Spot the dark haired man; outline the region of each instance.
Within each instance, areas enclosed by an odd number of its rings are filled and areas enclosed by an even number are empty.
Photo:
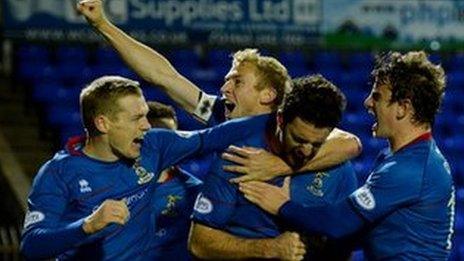
[[[368,111],[375,117],[376,121],[372,128],[374,137],[388,139],[390,146],[379,154],[374,167],[365,184],[348,197],[333,204],[319,207],[304,206],[293,199],[288,190],[288,185],[281,188],[258,182],[242,183],[240,190],[245,193],[245,197],[269,212],[297,225],[301,229],[309,232],[325,234],[335,238],[358,232],[364,235],[362,245],[369,260],[447,260],[450,254],[455,208],[454,187],[448,163],[433,140],[431,131],[435,116],[439,109],[445,89],[445,75],[441,66],[431,63],[424,52],[409,52],[405,54],[394,52],[379,57],[373,70],[374,84],[370,94],[364,103]]]
[[[219,158],[213,165],[195,204],[191,234],[189,244],[192,253],[200,258],[215,259],[273,258],[295,260],[301,260],[305,254],[305,248],[302,244],[296,249],[280,247],[284,238],[298,236],[293,233],[281,231],[294,230],[291,225],[282,226],[271,216],[249,202],[240,194],[236,185],[228,182],[233,174],[223,171],[223,166],[228,164]],[[280,156],[291,166],[298,169],[314,156],[332,130],[340,122],[346,101],[339,89],[320,75],[315,75],[293,81],[293,89],[285,98],[277,115],[271,113],[268,119],[258,123],[261,130],[247,136],[240,142],[234,145],[265,148]],[[303,173],[291,178],[292,195],[302,204],[314,206],[324,205],[347,196],[356,189],[357,183],[355,174],[349,162],[317,173]],[[269,181],[273,184],[282,184],[282,177]],[[217,229],[228,233],[218,233]],[[283,250],[292,252],[279,252]]]

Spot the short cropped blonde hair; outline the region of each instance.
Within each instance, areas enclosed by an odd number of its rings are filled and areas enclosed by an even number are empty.
[[[252,49],[248,48],[238,51],[233,54],[233,66],[237,66],[243,63],[249,63],[255,66],[258,78],[258,83],[255,87],[259,90],[264,89],[262,88],[270,87],[274,89],[276,93],[276,97],[275,101],[273,105],[273,109],[277,109],[282,101],[284,96],[289,90],[291,85],[291,81],[286,68],[276,59],[272,57],[266,56],[262,56],[257,49]]]

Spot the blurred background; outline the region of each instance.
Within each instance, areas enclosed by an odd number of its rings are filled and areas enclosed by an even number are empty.
[[[376,53],[388,50],[426,50],[434,62],[443,64],[448,76],[447,90],[441,113],[437,117],[433,134],[450,163],[456,187],[457,210],[455,220],[455,234],[452,260],[464,260],[464,117],[464,1],[440,0],[230,0],[105,0],[105,7],[111,20],[137,39],[152,46],[168,58],[179,71],[208,93],[217,94],[231,63],[230,54],[243,47],[259,48],[261,53],[276,57],[286,66],[293,77],[319,72],[337,84],[345,92],[349,103],[341,127],[358,135],[364,144],[363,154],[353,161],[362,182],[366,178],[376,153],[387,143],[372,138],[370,132],[372,121],[363,108],[363,101],[371,88],[370,73]],[[86,23],[74,10],[75,0],[2,0],[0,4],[1,59],[0,72],[0,260],[20,260],[17,251],[29,187],[37,169],[61,147],[69,137],[83,133],[78,108],[78,94],[85,84],[102,75],[121,75],[141,81],[147,99],[173,104],[171,100],[151,86],[139,79]],[[181,130],[197,129],[203,127],[181,110],[177,110]],[[362,253],[356,252],[355,259],[362,260]],[[194,172],[199,166],[191,166]]]

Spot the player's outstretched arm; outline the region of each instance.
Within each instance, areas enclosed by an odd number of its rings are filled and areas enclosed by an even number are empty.
[[[355,211],[351,205],[348,198],[335,203],[315,207],[305,206],[290,200],[289,185],[289,180],[287,177],[283,186],[279,187],[263,182],[257,181],[253,181],[241,183],[239,188],[246,198],[266,211],[270,213],[278,216],[296,227],[300,231],[307,233],[314,233],[326,235],[332,238],[341,238],[353,233],[361,228],[364,224],[364,219],[358,214]]]
[[[273,258],[281,260],[302,260],[305,253],[305,246],[300,239],[298,233],[286,232],[275,238],[257,239],[248,239],[237,237],[226,232],[209,227],[196,223],[192,223],[189,239],[189,250],[197,257],[203,259],[237,259],[260,258]]]
[[[177,71],[165,57],[151,48],[137,41],[118,28],[107,19],[104,12],[102,0],[82,0],[77,5],[77,9],[98,32],[104,36],[107,40],[120,55],[125,62],[141,77],[152,84],[157,85],[170,97],[178,104],[189,113],[193,113],[197,105],[200,92],[199,88],[180,74]]]
[[[238,165],[228,165],[224,166],[225,171],[235,172],[239,174],[246,174],[230,180],[235,183],[253,180],[259,180],[263,181],[271,179],[278,176],[289,175],[295,172],[286,162],[279,157],[263,149],[258,149],[249,147],[241,148],[234,146],[230,146],[228,151],[222,154],[222,158]],[[313,159],[309,161],[300,169],[296,171],[298,172],[319,170],[333,167],[357,156],[361,153],[362,144],[357,136],[339,129],[334,129],[329,136],[326,141],[321,147]]]

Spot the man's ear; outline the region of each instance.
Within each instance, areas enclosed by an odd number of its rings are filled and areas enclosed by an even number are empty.
[[[273,88],[268,87],[261,90],[259,96],[260,101],[262,104],[269,105],[275,102],[276,96],[277,98],[276,90]]]
[[[409,99],[404,99],[397,102],[397,104],[398,104],[396,112],[396,119],[399,120],[403,119],[409,115],[411,115],[411,117],[414,113],[414,111],[411,100]]]
[[[110,122],[109,118],[102,114],[98,115],[94,118],[94,123],[97,130],[102,133],[105,134],[109,131],[109,126]]]

